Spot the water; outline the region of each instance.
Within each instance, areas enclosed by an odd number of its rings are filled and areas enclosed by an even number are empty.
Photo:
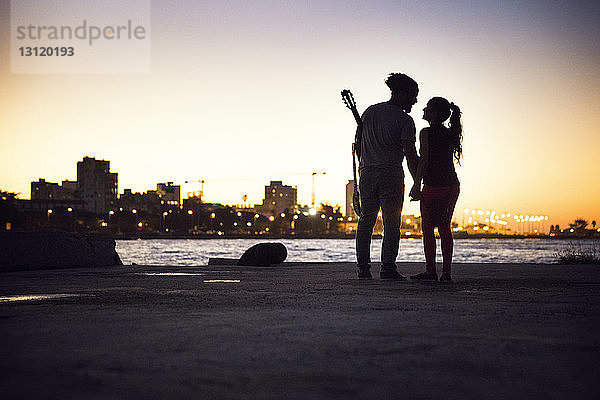
[[[206,265],[209,258],[215,257],[228,258],[239,258],[248,247],[265,240],[261,239],[150,239],[148,240],[117,240],[117,250],[124,264],[186,266]],[[575,241],[544,239],[455,239],[454,261],[470,263],[557,263],[556,252],[574,246],[600,246],[600,240],[587,240]],[[282,242],[288,249],[287,261],[302,262],[310,261],[325,262],[355,262],[354,239],[283,239],[270,241]],[[420,239],[401,239],[398,261],[424,262],[423,247]],[[373,239],[371,255],[373,261],[380,261],[381,239]],[[438,239],[437,247],[439,260],[441,263],[440,244]]]

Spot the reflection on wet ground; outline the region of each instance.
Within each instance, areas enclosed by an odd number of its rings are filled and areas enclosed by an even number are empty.
[[[166,272],[162,273],[140,273],[136,275],[155,276],[197,276],[206,275],[203,273],[187,273]]]
[[[0,302],[10,302],[29,301],[50,300],[64,298],[86,296],[81,294],[74,294],[61,293],[57,294],[47,294],[25,295],[20,295],[8,296],[0,297]]]

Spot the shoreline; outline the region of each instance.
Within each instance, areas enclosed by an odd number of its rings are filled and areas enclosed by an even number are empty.
[[[116,240],[121,240],[170,239],[174,240],[181,239],[189,239],[200,240],[209,239],[213,240],[232,239],[263,239],[267,240],[280,239],[331,239],[354,240],[356,236],[352,235],[337,236],[339,235],[319,236],[274,235],[259,235],[255,236],[243,235],[230,235],[226,236],[204,235],[111,235]],[[588,237],[555,237],[535,235],[468,235],[466,236],[454,236],[454,240],[461,239],[498,239],[502,240],[519,239],[546,239],[562,241],[563,240],[600,240],[600,238]],[[401,240],[410,239],[422,239],[422,235],[402,235]],[[381,239],[384,235],[373,235],[372,239]]]

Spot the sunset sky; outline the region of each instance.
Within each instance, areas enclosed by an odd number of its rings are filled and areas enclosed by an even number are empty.
[[[600,220],[600,1],[453,1],[330,1],[307,2],[277,1],[152,1],[150,74],[12,74],[10,68],[10,22],[9,1],[0,0],[0,188],[30,196],[29,182],[42,178],[54,182],[76,178],[76,163],[86,155],[111,161],[111,171],[119,173],[119,192],[128,187],[140,192],[155,188],[157,182],[205,179],[205,201],[240,204],[245,193],[249,203],[260,203],[269,180],[283,180],[285,184],[298,185],[299,203],[310,203],[312,170],[328,172],[317,178],[317,201],[343,205],[345,183],[352,177],[350,148],[356,123],[339,98],[340,89],[352,89],[361,112],[372,103],[388,100],[389,92],[383,81],[390,72],[406,72],[420,84],[420,95],[411,114],[419,130],[425,126],[421,110],[431,96],[442,95],[463,109],[464,159],[458,170],[462,190],[457,209],[465,207],[550,215],[550,222],[564,225],[577,217]],[[417,204],[410,203],[404,212],[418,212]],[[123,7],[124,18],[137,10]],[[200,188],[184,184],[183,193]]]

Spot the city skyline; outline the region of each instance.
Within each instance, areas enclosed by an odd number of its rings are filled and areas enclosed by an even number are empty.
[[[356,217],[352,205],[352,180],[348,180],[345,186],[345,202],[341,204],[332,204],[317,202],[313,204],[316,195],[311,192],[311,204],[302,204],[297,201],[297,186],[285,185],[284,181],[269,179],[269,185],[264,185],[264,196],[261,203],[248,204],[246,200],[242,203],[229,203],[221,201],[207,202],[204,198],[204,190],[182,193],[181,186],[172,181],[156,183],[155,189],[149,189],[134,193],[131,188],[118,188],[118,172],[110,169],[110,160],[99,160],[84,156],[82,161],[77,161],[78,176],[84,176],[82,167],[86,166],[88,179],[98,173],[106,178],[91,178],[96,182],[108,179],[109,186],[115,188],[110,190],[115,199],[132,198],[152,194],[172,201],[179,207],[184,208],[184,200],[195,200],[201,203],[213,203],[228,206],[245,208],[268,215],[278,215],[287,210],[297,212],[299,208],[306,207],[315,212],[328,207],[342,209],[345,217]],[[553,220],[551,216],[520,210],[497,210],[482,208],[467,208],[455,211],[453,220],[457,225],[457,231],[466,226],[481,223],[484,231],[490,228],[510,229],[514,232],[544,233],[550,225],[559,224]],[[82,200],[91,196],[85,194],[85,189],[77,196],[80,185],[79,179],[74,181],[66,179],[62,180],[62,184],[47,181],[44,177],[31,182],[31,199],[46,200]],[[113,211],[117,208],[108,206],[110,200],[103,202],[101,215]],[[57,198],[51,194],[58,189],[62,195]],[[99,212],[96,204],[89,210]],[[193,184],[200,183],[204,186],[205,181],[198,181]],[[280,204],[279,195],[284,197]],[[410,215],[405,209],[403,215]],[[411,215],[420,216],[419,212]],[[105,184],[100,183],[100,188]],[[316,172],[312,176],[317,176]]]
[[[183,193],[200,189],[198,184],[185,187],[182,182],[205,180],[205,201],[240,204],[245,193],[248,203],[259,204],[264,185],[273,178],[298,187],[298,203],[310,204],[312,171],[327,171],[316,179],[317,199],[325,203],[344,205],[345,184],[351,177],[350,144],[354,134],[353,118],[340,101],[339,90],[349,88],[355,93],[359,110],[389,97],[383,81],[389,72],[404,72],[414,77],[422,88],[412,114],[418,129],[425,127],[420,111],[432,95],[444,95],[462,107],[465,131],[463,163],[457,168],[462,187],[457,209],[523,210],[548,216],[563,226],[577,218],[597,219],[600,214],[600,185],[594,184],[600,171],[598,160],[600,113],[600,51],[595,39],[599,36],[600,4],[580,0],[563,4],[534,1],[499,5],[494,1],[445,3],[431,1],[409,4],[386,1],[360,2],[326,1],[313,5],[260,1],[254,3],[152,2],[152,66],[149,74],[11,74],[9,1],[0,4],[0,84],[5,89],[0,101],[0,188],[26,194],[30,182],[42,178],[52,182],[76,178],[72,163],[85,155],[111,161],[112,169],[119,172],[119,187],[143,192],[158,182],[181,182]],[[418,203],[405,201],[405,214],[418,213]],[[124,5],[123,14],[136,14],[132,6]],[[407,172],[406,186],[413,184]]]

